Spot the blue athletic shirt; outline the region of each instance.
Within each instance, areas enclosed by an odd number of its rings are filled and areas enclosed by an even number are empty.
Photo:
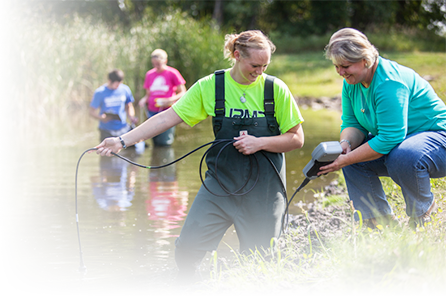
[[[429,83],[414,71],[395,62],[379,57],[379,63],[374,75],[370,86],[366,88],[360,83],[351,86],[344,79],[342,95],[342,120],[341,131],[348,127],[354,127],[362,131],[366,137],[370,133],[374,136],[368,143],[373,150],[382,154],[387,154],[410,134],[423,131],[429,131],[446,130],[446,107],[444,103],[437,95]]]
[[[99,128],[103,130],[119,130],[123,128],[127,125],[126,120],[127,115],[125,110],[125,106],[129,103],[134,103],[134,98],[130,89],[127,85],[121,83],[116,90],[112,90],[107,87],[107,84],[105,84],[96,89],[91,102],[90,106],[94,108],[100,108],[100,114],[106,113],[117,114],[122,120],[111,120],[107,123],[99,122]]]

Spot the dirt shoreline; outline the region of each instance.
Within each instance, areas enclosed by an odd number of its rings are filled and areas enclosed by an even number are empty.
[[[324,109],[333,110],[341,112],[341,95],[337,95],[339,96],[331,97],[317,97],[319,98],[313,97],[295,97],[296,102],[300,108],[304,109],[308,109],[319,110]]]

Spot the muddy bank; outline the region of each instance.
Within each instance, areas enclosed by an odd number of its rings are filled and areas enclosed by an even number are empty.
[[[283,235],[279,240],[279,248],[283,250],[291,248],[297,250],[296,257],[292,260],[303,268],[306,268],[305,258],[299,257],[298,254],[309,253],[310,245],[313,250],[326,243],[326,241],[332,238],[340,237],[345,229],[351,222],[351,216],[349,207],[347,203],[341,203],[341,205],[324,207],[323,204],[327,197],[334,195],[347,196],[345,188],[337,185],[339,184],[335,181],[324,188],[324,197],[320,198],[314,203],[308,204],[306,213],[298,215],[289,215],[289,227],[288,232],[293,234],[291,239],[286,239]],[[272,295],[311,295],[311,292],[307,287],[294,284],[284,281],[280,282],[278,286],[270,290],[250,292],[244,291],[233,291],[229,288],[225,287],[223,283],[215,293],[203,293],[197,292],[206,288],[207,280],[203,283],[189,286],[183,286],[177,291],[170,294],[166,294],[163,296],[187,296],[191,295],[212,296],[216,295],[225,296],[249,296]],[[219,258],[220,262],[227,264],[226,258]],[[228,264],[230,268],[237,268],[232,266]],[[223,272],[223,279],[226,273]]]
[[[324,109],[335,110],[340,112],[341,110],[341,95],[337,95],[339,96],[331,97],[317,97],[319,98],[311,97],[295,97],[295,99],[299,107],[303,109],[310,109],[317,110]]]

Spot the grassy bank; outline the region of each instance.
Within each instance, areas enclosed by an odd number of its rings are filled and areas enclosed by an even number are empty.
[[[415,231],[407,226],[408,219],[404,207],[404,202],[400,189],[389,179],[384,177],[383,182],[386,193],[391,204],[402,225],[393,228],[389,227],[373,230],[357,222],[352,222],[350,208],[345,194],[327,196],[321,195],[315,204],[303,206],[304,213],[294,218],[289,233],[281,237],[277,252],[259,251],[248,257],[239,256],[231,260],[220,258],[215,253],[208,270],[209,280],[197,287],[203,290],[233,292],[256,292],[263,295],[281,291],[299,291],[299,293],[352,295],[357,293],[363,295],[383,295],[400,294],[417,295],[421,293],[437,293],[441,291],[446,273],[446,226],[442,209],[446,207],[445,190],[446,181],[442,179],[432,179],[432,185],[440,211],[428,225]]]

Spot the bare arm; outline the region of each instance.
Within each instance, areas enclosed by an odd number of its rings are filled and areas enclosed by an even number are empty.
[[[125,107],[125,108],[127,115],[128,116],[131,123],[135,123],[139,120],[135,117],[135,110],[133,104],[133,103],[129,102]]]
[[[134,117],[135,115],[135,110],[133,105],[130,101],[130,103],[128,103],[125,107],[126,112],[129,117]]]
[[[127,146],[131,146],[141,141],[146,140],[155,136],[182,122],[182,120],[172,108],[169,109],[154,116],[150,118],[136,128],[125,134],[121,137],[126,145]],[[123,148],[121,143],[118,137],[114,137],[105,139],[102,143],[95,147],[98,148],[97,153],[103,156],[111,156],[111,152],[117,153]]]
[[[262,150],[276,153],[287,152],[292,150],[297,149],[302,147],[304,143],[304,133],[301,124],[299,124],[289,130],[285,133],[277,136],[265,137],[256,137],[248,135],[244,135],[239,137],[233,138],[237,141],[232,145],[240,152],[246,155],[252,154],[258,151]]]
[[[341,140],[346,139],[351,143],[351,149],[347,142],[340,143],[343,149],[343,153],[332,163],[326,166],[321,167],[318,175],[336,171],[346,166],[356,163],[374,160],[379,158],[384,155],[373,150],[368,143],[361,144],[364,139],[364,134],[356,128],[345,128],[341,134]]]
[[[146,94],[143,98],[142,97],[138,103],[139,106],[142,107],[146,108],[147,101],[150,95],[150,90],[148,89],[146,89]]]
[[[353,150],[357,147],[361,145],[361,144],[364,140],[365,136],[364,135],[359,129],[352,127],[348,127],[343,130],[340,136],[340,140],[347,140],[351,144],[350,148],[347,142],[340,143],[343,148],[345,154]]]

